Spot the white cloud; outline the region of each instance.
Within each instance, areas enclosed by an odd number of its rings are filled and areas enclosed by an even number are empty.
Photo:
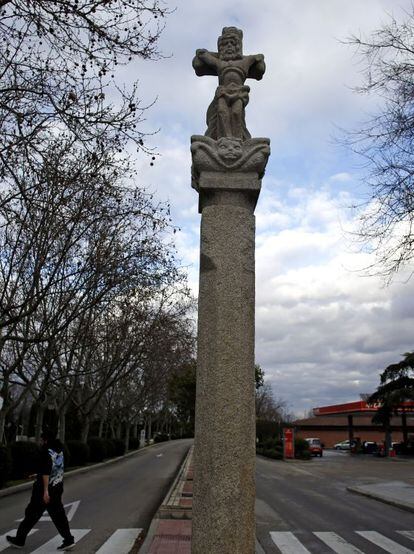
[[[298,412],[320,405],[357,399],[360,392],[370,392],[376,387],[380,370],[412,347],[414,280],[404,283],[402,278],[386,289],[378,278],[363,276],[359,270],[370,263],[369,255],[358,251],[344,230],[351,232],[355,225],[349,206],[360,203],[366,190],[358,181],[361,174],[354,157],[340,148],[332,138],[338,127],[354,128],[378,102],[353,93],[351,87],[360,82],[361,76],[353,50],[340,42],[353,33],[369,33],[386,19],[385,11],[398,13],[411,6],[411,0],[364,0],[333,1],[273,0],[211,0],[207,3],[176,0],[177,10],[168,19],[161,43],[165,53],[173,56],[155,63],[143,61],[135,65],[135,77],[140,79],[143,102],[151,102],[158,94],[158,101],[147,114],[146,129],[161,131],[150,140],[162,154],[151,168],[147,160],[139,159],[140,180],[157,191],[157,197],[171,201],[173,220],[183,231],[177,234],[177,246],[184,263],[190,267],[190,281],[195,292],[198,286],[199,222],[197,193],[191,188],[190,135],[204,133],[206,111],[217,85],[215,77],[196,78],[190,62],[197,48],[215,49],[217,37],[224,25],[236,25],[244,30],[244,53],[264,52],[268,69],[262,81],[249,83],[252,89],[247,110],[247,125],[253,136],[270,136],[272,151],[257,208],[257,325],[256,357],[270,379],[278,396],[286,399],[291,409]]]

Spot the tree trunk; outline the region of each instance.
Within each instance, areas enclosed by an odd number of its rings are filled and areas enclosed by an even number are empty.
[[[104,424],[104,418],[101,418],[99,423],[98,436],[100,438],[104,437],[103,436]]]
[[[390,424],[389,423],[386,425],[385,432],[385,445],[384,443],[385,449],[385,456],[387,456],[389,455],[389,451],[391,447],[392,443],[392,433]]]
[[[125,422],[125,451],[126,453],[129,449],[129,444],[130,432],[131,426],[129,422],[127,422],[129,421]]]
[[[122,424],[120,421],[117,425],[116,432],[116,437],[117,439],[121,439],[122,435]]]
[[[115,428],[114,427],[113,422],[110,423],[111,437],[112,439],[116,438]]]
[[[65,442],[66,426],[66,410],[64,409],[60,411],[59,410],[58,421],[58,436],[59,440],[63,443]]]
[[[86,445],[89,433],[90,423],[89,418],[86,418],[83,423],[81,429],[81,439],[80,437],[81,442],[85,443]]]
[[[40,441],[41,436],[43,428],[43,423],[45,410],[45,406],[42,404],[38,404],[37,407],[36,415],[35,432],[35,439],[36,443],[39,443]]]
[[[151,440],[152,436],[152,424],[151,415],[149,415],[147,421],[147,438],[148,442]]]
[[[5,430],[6,410],[5,412],[2,408],[0,411],[0,444],[4,444],[6,443]]]
[[[138,437],[138,423],[135,422],[132,427],[132,437],[135,439],[139,438]]]
[[[406,446],[408,442],[408,437],[407,420],[407,416],[404,410],[401,416],[402,421],[402,425],[403,441]]]

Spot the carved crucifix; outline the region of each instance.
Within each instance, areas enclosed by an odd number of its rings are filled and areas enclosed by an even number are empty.
[[[242,49],[242,41],[243,35],[242,31],[234,27],[225,27],[218,39],[218,52],[210,52],[205,49],[198,49],[193,60],[193,66],[198,76],[211,75],[218,76],[219,85],[216,90],[214,98],[207,111],[207,130],[205,135],[215,140],[224,137],[230,137],[245,140],[252,138],[245,124],[245,108],[249,100],[249,94],[250,88],[244,84],[247,78],[252,78],[258,80],[262,79],[265,69],[264,58],[262,54],[243,56]]]

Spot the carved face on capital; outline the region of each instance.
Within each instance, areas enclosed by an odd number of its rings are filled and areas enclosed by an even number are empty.
[[[217,141],[218,153],[220,157],[223,161],[228,163],[232,163],[242,157],[243,152],[242,147],[242,143],[241,139],[234,138],[222,137]]]

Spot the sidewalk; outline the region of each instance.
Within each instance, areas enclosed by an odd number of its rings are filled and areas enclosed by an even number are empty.
[[[386,482],[365,485],[347,487],[348,491],[368,497],[394,506],[409,511],[414,512],[414,486],[402,481],[392,481]]]
[[[173,484],[160,507],[150,527],[145,541],[140,550],[140,554],[191,554],[191,530],[193,479],[193,445],[189,451],[183,464]]]
[[[146,538],[142,546],[139,551],[139,554],[191,554],[192,518],[193,467],[193,453],[194,447],[192,446],[189,451],[185,460],[172,486],[159,509],[151,525]],[[264,551],[256,539],[255,554],[264,554]]]

